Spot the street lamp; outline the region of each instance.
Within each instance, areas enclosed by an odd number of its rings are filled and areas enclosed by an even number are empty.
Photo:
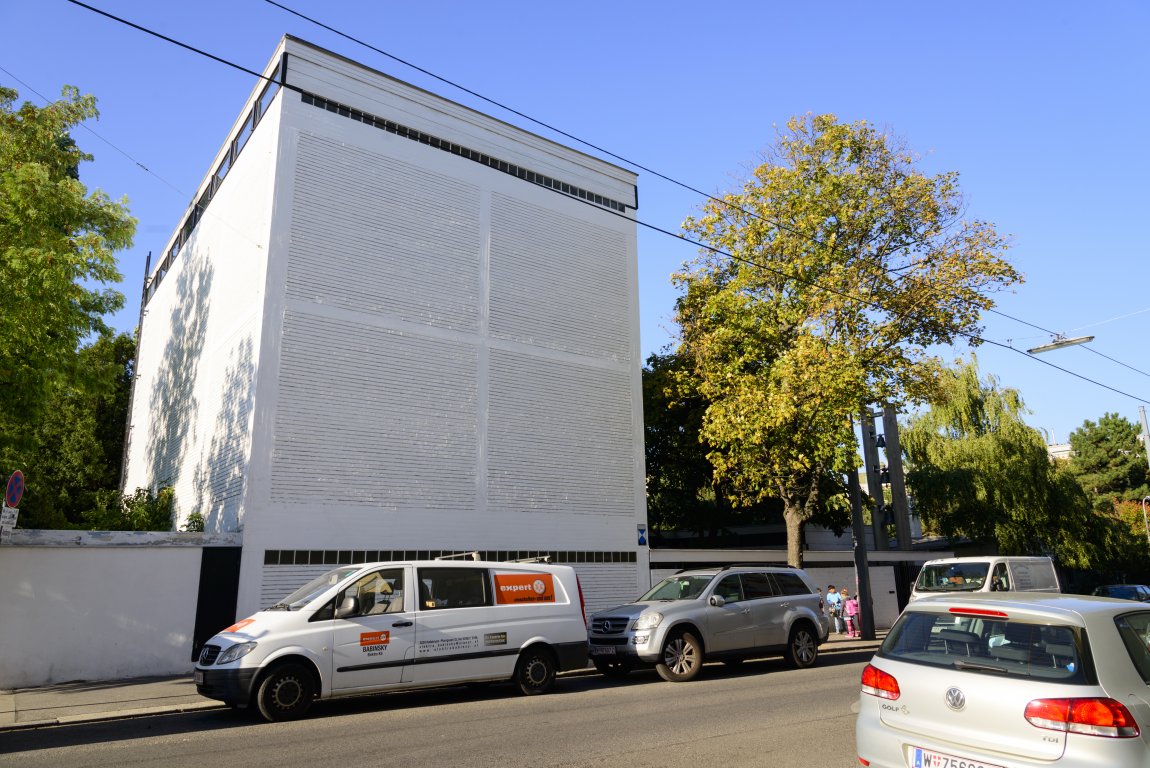
[[[1070,338],[1066,338],[1063,334],[1058,334],[1053,338],[1052,342],[1047,344],[1038,346],[1027,350],[1028,354],[1032,354],[1044,352],[1075,345],[1087,343],[1093,340],[1095,336],[1085,336]]]
[[[1142,506],[1144,518],[1144,525],[1146,528],[1148,543],[1150,546],[1150,522],[1148,522],[1147,513],[1147,503],[1150,502],[1150,496],[1147,496],[1142,499]]]

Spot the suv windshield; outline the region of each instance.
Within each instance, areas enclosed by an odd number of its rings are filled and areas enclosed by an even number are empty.
[[[344,566],[330,571],[312,580],[295,591],[268,610],[299,610],[316,598],[320,594],[349,576],[360,571],[363,566]]]
[[[665,600],[663,601],[689,600],[698,598],[715,577],[712,573],[708,575],[685,575],[670,577],[659,582],[648,592],[639,598],[639,602]]]
[[[986,580],[989,568],[989,562],[965,562],[959,563],[925,565],[922,570],[915,585],[915,591],[922,592],[979,591]]]

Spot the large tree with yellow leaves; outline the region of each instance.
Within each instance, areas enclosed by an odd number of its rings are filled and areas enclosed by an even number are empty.
[[[1002,256],[1008,244],[989,222],[966,219],[955,172],[928,176],[917,168],[918,160],[891,137],[864,122],[844,124],[831,114],[793,118],[743,189],[706,202],[698,216],[687,219],[683,230],[705,246],[673,279],[683,292],[677,303],[681,349],[708,405],[701,434],[716,470],[746,504],[773,496],[784,502],[790,564],[802,566],[801,527],[823,504],[827,476],[853,471],[858,462],[851,420],[867,403],[920,401],[930,395],[942,365],[926,348],[978,334],[980,313],[993,306],[991,294],[1022,279]]]

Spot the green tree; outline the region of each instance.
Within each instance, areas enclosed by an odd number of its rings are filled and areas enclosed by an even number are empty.
[[[802,565],[802,525],[827,504],[826,488],[841,487],[843,475],[858,465],[851,419],[866,403],[916,401],[931,393],[941,365],[925,349],[977,331],[979,312],[992,306],[991,292],[1021,279],[1001,255],[1007,245],[990,223],[964,220],[956,173],[924,176],[911,154],[864,122],[843,125],[832,115],[795,117],[741,191],[706,203],[699,217],[687,219],[683,228],[707,247],[673,279],[683,292],[676,305],[683,353],[708,405],[701,432],[719,476],[729,483],[741,504],[773,496],[783,500],[790,564]]]
[[[121,280],[113,253],[130,246],[136,223],[127,212],[126,201],[116,202],[99,190],[89,193],[78,177],[79,164],[92,158],[79,150],[68,133],[75,125],[98,115],[94,98],[70,86],[64,88],[61,99],[42,108],[27,102],[16,109],[17,91],[0,87],[0,294],[11,298],[0,317],[0,461],[9,466],[18,445],[33,440],[29,424],[35,423],[50,399],[55,385],[74,376],[79,345],[92,334],[108,331],[103,317],[123,306],[123,295],[103,286]]]
[[[1132,422],[1115,413],[1106,413],[1097,423],[1087,420],[1081,427],[1070,434],[1071,455],[1068,468],[1091,497],[1097,512],[1110,514],[1116,502],[1138,500],[1150,493],[1147,483],[1150,478],[1145,452],[1139,438],[1139,428]]]
[[[96,507],[85,513],[85,526],[92,530],[163,531],[172,531],[173,521],[174,491],[169,487],[155,492],[146,488],[138,488],[131,496],[123,496],[115,491],[105,491],[98,494]]]
[[[124,333],[116,336],[106,333],[77,352],[70,379],[53,381],[46,407],[38,420],[25,426],[31,434],[15,452],[15,463],[24,469],[27,480],[27,492],[21,504],[20,526],[26,528],[66,529],[85,525],[85,514],[100,504],[99,496],[118,488],[120,478],[135,349],[134,341]]]
[[[1123,546],[1120,535],[1110,521],[1093,514],[1084,492],[1070,473],[1050,460],[1042,434],[1022,421],[1027,409],[1018,390],[1001,387],[992,375],[980,382],[976,359],[944,372],[929,408],[913,417],[900,430],[901,444],[907,458],[907,480],[925,527],[951,538],[966,537],[981,542],[995,542],[1002,554],[1052,554],[1064,564],[1084,568],[1098,565]]]

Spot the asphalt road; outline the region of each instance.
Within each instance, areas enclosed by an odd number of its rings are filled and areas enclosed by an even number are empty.
[[[231,765],[257,767],[394,765],[409,768],[544,766],[549,768],[746,766],[856,768],[853,713],[861,671],[872,651],[824,653],[814,669],[791,670],[781,658],[747,662],[736,667],[709,664],[697,680],[682,684],[664,683],[651,671],[638,672],[619,682],[593,675],[561,678],[551,695],[524,698],[503,685],[394,694],[317,704],[308,717],[300,722],[268,724],[243,713],[220,710],[13,732],[0,735],[0,766],[78,766],[117,768],[158,765],[173,768]]]

